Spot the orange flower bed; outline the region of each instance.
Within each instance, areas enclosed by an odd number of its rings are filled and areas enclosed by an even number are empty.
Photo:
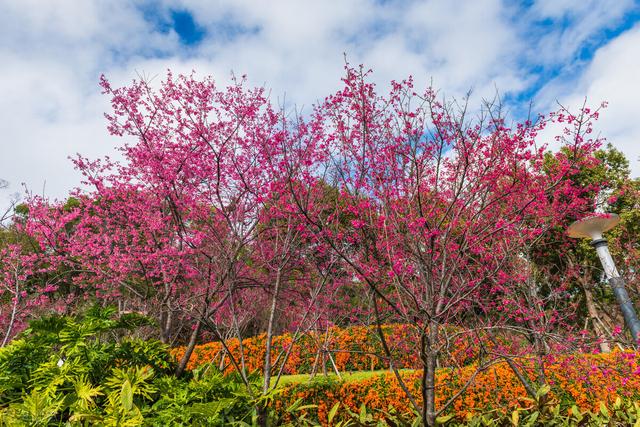
[[[276,361],[284,355],[291,345],[293,346],[284,367],[283,374],[303,374],[312,372],[315,364],[316,372],[322,372],[322,353],[323,348],[330,352],[339,371],[356,371],[385,369],[389,364],[381,357],[384,353],[375,327],[352,326],[345,328],[333,327],[327,332],[314,332],[300,336],[296,342],[292,344],[292,334],[285,334],[273,337],[273,351],[272,360]],[[400,368],[420,368],[418,357],[417,340],[410,325],[392,324],[383,326],[387,342],[394,356],[394,364]],[[234,370],[223,346],[219,341],[196,346],[187,367],[193,369],[204,364],[211,363],[223,367],[226,373]],[[249,372],[262,370],[265,356],[265,334],[242,340],[245,366]],[[475,354],[466,340],[459,339],[452,354],[447,355],[445,365],[462,365],[472,362]],[[238,339],[230,339],[225,343],[236,359],[240,360],[240,347]],[[172,354],[178,359],[184,355],[185,347],[172,348]],[[325,363],[328,370],[332,370],[331,361],[325,356]]]
[[[313,332],[299,337],[297,341],[292,344],[292,334],[285,334],[273,337],[273,351],[272,360],[280,360],[292,345],[283,374],[294,374],[311,373],[315,364],[318,372],[322,372],[322,360],[323,348],[330,352],[339,371],[352,371],[384,369],[386,363],[377,356],[383,354],[381,345],[374,328],[354,326],[346,328],[333,327],[326,333]],[[389,344],[397,358],[399,364],[404,367],[413,368],[418,366],[413,340],[409,338],[411,331],[407,325],[389,325],[384,327],[387,334]],[[226,372],[233,372],[233,367],[229,362],[229,358],[223,346],[219,341],[196,346],[188,365],[188,369],[193,369],[204,364],[211,363],[223,366]],[[250,372],[262,369],[265,355],[265,334],[242,340],[245,365]],[[227,346],[238,361],[240,357],[240,347],[238,339],[231,339],[225,342]],[[179,359],[184,354],[185,348],[179,347],[172,350],[172,354]],[[333,369],[327,356],[325,362],[329,370]]]
[[[545,360],[545,374],[552,389],[550,397],[567,410],[574,404],[583,409],[598,410],[600,402],[611,403],[618,397],[640,399],[640,353],[616,351],[608,354],[585,354],[563,355]],[[293,344],[291,334],[276,336],[273,341],[273,360],[279,361],[291,345],[291,352],[283,370],[283,374],[302,374],[322,371],[320,354],[323,348],[331,352],[337,367],[341,372],[385,369],[387,365],[383,359],[376,356],[383,353],[375,328],[354,326],[346,328],[332,328],[326,333],[312,333],[302,336]],[[301,397],[303,404],[317,404],[310,415],[325,424],[327,415],[336,402],[342,402],[357,412],[363,402],[370,411],[394,409],[401,413],[410,412],[410,404],[394,375],[389,373],[372,376],[361,380],[338,381],[334,380],[287,385],[279,392],[275,401],[276,409],[286,408]],[[457,398],[448,412],[461,419],[469,415],[492,411],[507,413],[518,407],[527,407],[531,404],[524,387],[507,364],[502,361],[478,373],[470,387]],[[442,406],[476,373],[474,343],[461,335],[440,365],[450,367],[437,371],[436,406]],[[420,366],[414,333],[409,325],[385,325],[384,330],[398,368],[416,369]],[[191,369],[209,363],[223,367],[226,373],[234,370],[221,342],[212,342],[196,347],[188,366]],[[261,371],[264,363],[265,334],[243,340],[244,361],[248,371]],[[420,404],[421,370],[402,373],[407,385]],[[239,359],[241,345],[236,338],[226,341],[227,348]],[[536,374],[531,362],[521,361],[529,378],[535,378]],[[178,358],[184,354],[184,348],[176,348],[171,351]],[[332,366],[327,359],[327,371],[332,372]]]
[[[640,353],[618,351],[609,354],[595,355],[565,355],[549,361],[545,366],[546,374],[552,389],[550,396],[566,410],[575,404],[581,409],[599,410],[600,402],[611,404],[618,397],[640,399]],[[369,411],[386,410],[391,406],[401,413],[410,412],[409,402],[393,374],[387,373],[356,381],[295,384],[285,387],[276,402],[276,409],[285,408],[301,397],[305,404],[317,404],[318,408],[309,414],[325,425],[328,413],[336,402],[342,402],[357,412],[361,404],[365,404]],[[507,364],[503,361],[479,373],[469,388],[457,399],[448,412],[460,419],[470,415],[492,411],[508,413],[516,408],[531,405],[525,389]],[[441,407],[474,374],[476,367],[471,365],[458,369],[442,369],[437,373],[436,406]],[[421,370],[403,374],[403,378],[415,397],[419,395]],[[532,369],[528,373],[531,378],[534,374]]]

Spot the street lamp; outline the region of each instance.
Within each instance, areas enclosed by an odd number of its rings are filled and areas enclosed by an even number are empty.
[[[634,339],[634,344],[637,345],[640,338],[640,321],[638,318],[634,307],[625,288],[624,280],[620,275],[617,269],[609,251],[607,241],[602,234],[617,225],[621,218],[616,214],[603,214],[601,215],[588,217],[573,223],[569,226],[567,232],[570,237],[577,238],[592,238],[591,245],[595,248],[604,270],[606,276],[609,283],[612,288],[617,301],[620,306],[626,325],[630,330]]]

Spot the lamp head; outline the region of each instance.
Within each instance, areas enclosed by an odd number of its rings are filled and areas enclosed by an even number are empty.
[[[568,235],[573,238],[590,238],[593,240],[601,239],[603,233],[609,230],[619,223],[620,217],[616,214],[607,214],[587,217],[580,220],[576,221],[569,226],[567,232]]]

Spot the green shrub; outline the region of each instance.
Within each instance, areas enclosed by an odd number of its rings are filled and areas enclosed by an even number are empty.
[[[513,411],[510,415],[502,415],[494,418],[490,415],[478,415],[461,422],[452,422],[445,425],[452,426],[468,426],[472,427],[489,426],[521,426],[526,427],[541,426],[559,427],[570,426],[588,426],[592,427],[611,426],[640,426],[640,403],[629,400],[623,400],[618,398],[610,409],[602,403],[598,412],[586,411],[581,411],[575,406],[569,411],[562,413],[560,405],[556,404],[548,405],[536,409],[520,410]]]
[[[177,379],[173,374],[176,363],[165,345],[158,341],[127,338],[124,334],[149,323],[147,318],[133,314],[117,317],[115,309],[94,307],[82,316],[73,317],[54,315],[31,322],[30,326],[6,347],[0,350],[0,426],[80,426],[91,425],[114,426],[191,426],[256,425],[258,418],[258,408],[266,408],[262,413],[271,425],[281,425],[277,414],[272,409],[273,395],[260,395],[261,378],[250,375],[248,388],[238,375],[224,375],[210,366],[204,366]],[[293,425],[309,425],[304,416],[296,417],[294,412],[308,408],[297,402],[285,411],[293,421]]]
[[[624,427],[629,426],[640,427],[640,403],[629,400],[618,399],[609,409],[603,403],[598,412],[581,411],[575,406],[567,413],[562,414],[560,404],[544,405],[535,409],[522,409],[514,411],[510,414],[496,414],[492,412],[468,417],[464,420],[459,420],[449,416],[438,417],[436,423],[441,426],[454,427],[563,427],[575,426],[588,427],[617,426]],[[353,411],[347,406],[337,402],[328,413],[328,424],[335,427],[372,426],[416,427],[422,425],[422,421],[419,415],[413,413],[405,414],[398,414],[391,408],[387,411],[376,410],[372,411],[362,405],[359,411]]]
[[[193,372],[193,377],[189,380],[170,377],[163,377],[156,381],[160,397],[151,408],[152,415],[149,419],[151,425],[163,426],[170,425],[191,425],[195,422],[199,425],[225,425],[244,422],[250,425],[254,413],[253,400],[247,389],[238,376],[225,376],[214,370],[199,369]],[[258,387],[258,378],[252,378],[254,385]]]

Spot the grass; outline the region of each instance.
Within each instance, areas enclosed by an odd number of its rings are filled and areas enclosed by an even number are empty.
[[[343,380],[347,382],[354,381],[359,381],[378,375],[389,373],[389,370],[376,370],[372,371],[340,372],[340,374]],[[296,384],[305,382],[309,382],[311,378],[310,374],[297,374],[293,375],[284,375],[280,378],[279,387],[291,384]],[[338,379],[337,375],[333,372],[328,374],[329,378]],[[321,378],[325,376],[322,374],[316,374],[315,378]],[[400,369],[401,372],[407,372],[413,370],[407,369]],[[271,385],[275,382],[274,378],[271,379]]]

